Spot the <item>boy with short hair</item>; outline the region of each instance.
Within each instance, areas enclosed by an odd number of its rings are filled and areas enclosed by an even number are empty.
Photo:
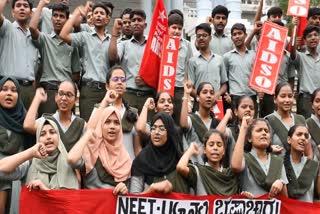
[[[44,88],[48,97],[47,101],[40,106],[39,110],[39,114],[46,113],[53,113],[56,111],[57,107],[55,103],[55,95],[61,82],[65,80],[77,80],[81,77],[79,76],[80,68],[79,55],[77,49],[70,46],[66,43],[62,41],[59,35],[62,28],[68,19],[69,15],[69,7],[61,3],[54,4],[51,8],[52,12],[52,25],[54,30],[49,34],[39,31],[38,26],[39,20],[42,10],[49,2],[49,0],[40,0],[33,16],[30,22],[30,31],[34,43],[41,53],[41,58],[43,66],[43,71],[40,80],[40,86]]]
[[[199,86],[201,82],[209,82],[213,85],[215,93],[215,99],[218,100],[220,96],[226,92],[227,88],[227,82],[228,80],[226,71],[222,56],[213,53],[209,46],[212,37],[211,34],[211,29],[210,25],[206,23],[201,23],[203,24],[198,25],[195,30],[196,34],[196,42],[197,42],[200,54],[191,58],[188,63],[187,71],[188,79],[194,84],[195,90]]]
[[[130,15],[132,11],[132,9],[130,8],[126,8],[122,13],[120,17],[122,21],[122,26],[121,35],[118,41],[119,42],[127,40],[132,38],[132,28],[131,24]]]
[[[80,117],[88,121],[95,104],[100,103],[104,96],[106,91],[105,86],[107,73],[110,68],[108,57],[108,50],[110,42],[110,35],[106,33],[106,28],[108,21],[109,11],[103,3],[95,3],[92,8],[94,29],[89,32],[87,31],[83,31],[76,33],[71,33],[74,25],[81,16],[85,18],[86,12],[84,6],[79,6],[75,11],[70,19],[65,24],[60,33],[60,38],[73,47],[82,48],[84,52],[84,56],[83,64],[85,72],[82,78],[81,84],[79,105],[80,109]]]
[[[144,52],[146,46],[147,38],[143,35],[147,25],[146,20],[146,15],[144,11],[139,9],[136,9],[131,12],[130,16],[133,33],[133,37],[129,40],[124,41],[117,44],[117,37],[120,33],[122,26],[122,19],[115,19],[114,25],[113,27],[111,40],[109,48],[109,59],[110,63],[115,63],[119,62],[125,71],[127,79],[127,89],[124,98],[132,107],[137,108],[140,114],[142,109],[147,98],[154,96],[154,89],[147,85],[139,75],[139,71]]]
[[[303,37],[307,49],[304,53],[296,51],[296,47],[294,46],[291,47],[291,58],[297,69],[299,78],[299,94],[297,102],[297,113],[302,115],[306,118],[310,117],[312,112],[311,94],[312,94],[314,90],[320,86],[320,60],[319,53],[317,50],[319,43],[319,28],[313,25],[309,25],[303,32]]]
[[[28,25],[28,22],[32,12],[32,3],[28,0],[12,0],[12,14],[15,21],[12,23],[4,17],[3,12],[7,0],[0,0],[0,76],[12,76],[16,78],[20,84],[21,88],[21,93],[23,102],[26,108],[29,108],[35,92],[34,86],[35,76],[38,69],[38,51],[32,43],[32,41]]]
[[[221,5],[217,5],[212,11],[211,18],[211,23],[213,24],[214,30],[210,44],[211,51],[217,54],[222,56],[224,54],[233,49],[232,42],[232,40],[225,34],[224,30],[227,24],[228,20],[228,16],[230,12],[227,8]]]
[[[183,21],[183,17],[177,12],[175,13],[170,13],[172,14],[168,16],[169,36],[174,37],[179,37],[180,39],[180,44],[179,48],[177,65],[176,70],[175,88],[174,93],[174,112],[177,112],[174,116],[175,121],[178,125],[180,121],[180,114],[177,113],[180,112],[182,105],[182,98],[184,94],[184,81],[186,74],[186,66],[190,58],[193,56],[192,49],[190,42],[182,38]]]
[[[240,97],[244,95],[251,96],[254,101],[256,101],[256,92],[249,87],[249,82],[252,69],[255,59],[256,55],[254,51],[247,49],[245,45],[245,40],[247,36],[246,29],[244,25],[240,23],[237,23],[232,26],[231,31],[231,38],[234,44],[235,48],[231,51],[227,53],[223,56],[226,69],[228,75],[229,93],[231,96],[233,107],[234,107]]]

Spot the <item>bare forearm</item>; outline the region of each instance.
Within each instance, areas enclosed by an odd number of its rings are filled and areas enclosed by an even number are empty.
[[[108,52],[109,61],[112,63],[115,63],[119,61],[117,47],[117,38],[114,34],[113,36],[112,34],[110,43],[109,47]]]
[[[36,122],[37,114],[40,103],[41,102],[37,99],[33,99],[33,100],[26,115],[23,125],[24,129],[28,132],[35,135],[37,127],[36,126]]]
[[[189,128],[188,123],[188,100],[190,95],[184,95],[182,103],[182,106],[180,116],[180,126],[183,128]]]
[[[179,174],[180,174],[185,177],[189,175],[189,170],[190,172],[188,165],[190,159],[192,155],[193,154],[189,151],[191,150],[187,150],[181,158],[178,163],[176,168]]]
[[[85,134],[84,136],[80,138],[80,139],[73,147],[68,154],[68,160],[69,164],[74,165],[81,159],[83,153],[88,141],[90,140],[88,138]]]
[[[39,33],[38,27],[39,21],[41,14],[42,10],[45,5],[43,2],[44,1],[39,1],[39,2],[38,6],[33,14],[29,25],[31,34],[33,39],[38,39]]]
[[[2,171],[6,173],[9,173],[13,171],[20,165],[26,161],[32,159],[33,157],[33,153],[32,148],[30,148],[26,150],[21,152],[14,155],[9,156],[4,158],[0,160],[0,171]]]
[[[144,105],[140,114],[138,118],[138,120],[136,124],[136,129],[139,134],[146,135],[150,135],[150,134],[147,129],[147,120],[148,110],[148,106],[146,106]]]
[[[234,171],[239,172],[242,170],[242,163],[244,156],[244,146],[246,131],[247,130],[242,127],[241,126],[239,136],[236,143],[233,153],[231,161],[231,167]]]

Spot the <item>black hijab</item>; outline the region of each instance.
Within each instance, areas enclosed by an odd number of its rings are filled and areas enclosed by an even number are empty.
[[[152,127],[158,119],[162,120],[167,131],[167,141],[164,145],[160,146],[155,146],[151,141],[151,136],[150,139],[150,143],[140,152],[138,156],[134,159],[132,167],[132,176],[160,177],[168,174],[175,170],[177,164],[181,157],[181,153],[178,148],[181,140],[177,131],[174,121],[170,115],[166,113],[160,112],[153,117],[151,124]]]
[[[9,80],[11,80],[15,85],[17,89],[18,97],[17,103],[14,107],[10,109],[7,109],[3,108],[0,104],[0,126],[1,126],[11,131],[18,133],[22,133],[24,132],[23,127],[23,123],[25,118],[26,112],[24,105],[20,96],[20,87],[18,82],[15,78],[11,77],[3,77],[0,81],[0,91],[1,91],[4,84]]]

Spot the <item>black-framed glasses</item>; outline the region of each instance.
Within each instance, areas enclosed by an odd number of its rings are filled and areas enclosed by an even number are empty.
[[[66,96],[66,98],[70,99],[75,96],[73,93],[69,92],[58,91],[57,95],[58,93],[58,97],[59,95],[61,97]]]

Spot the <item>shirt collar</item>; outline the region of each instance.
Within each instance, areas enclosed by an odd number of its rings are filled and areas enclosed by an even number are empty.
[[[223,37],[227,37],[224,32],[222,35],[222,36],[219,35],[215,32],[212,34],[217,37]]]
[[[29,30],[29,28],[27,28],[27,31],[24,31],[18,23],[19,22],[15,21],[13,22],[13,26],[19,29],[27,36],[31,36],[31,34]]]
[[[238,53],[239,55],[239,51],[235,48],[230,52],[234,53]],[[246,53],[250,52],[249,51],[246,47],[245,52]]]
[[[135,39],[133,35],[132,38],[128,41],[132,42],[140,44],[140,43],[140,42]],[[147,37],[145,36],[144,35],[144,40],[141,44],[142,45],[144,45],[147,41]]]

